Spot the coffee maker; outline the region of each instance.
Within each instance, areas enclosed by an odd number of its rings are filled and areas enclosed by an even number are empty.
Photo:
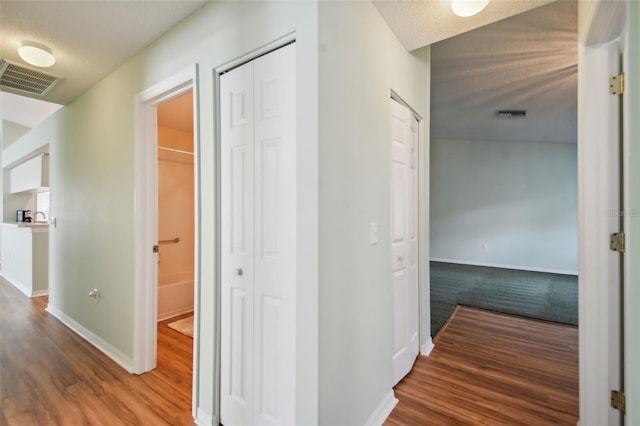
[[[22,223],[23,222],[30,222],[32,221],[31,214],[31,210],[17,210],[16,213],[16,222]]]

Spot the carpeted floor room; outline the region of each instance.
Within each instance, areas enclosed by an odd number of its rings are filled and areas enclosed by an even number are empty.
[[[578,325],[578,276],[475,266],[436,262],[431,262],[430,282],[431,292],[431,322],[432,336],[435,336],[445,323],[457,305],[463,305],[532,318],[573,325]]]

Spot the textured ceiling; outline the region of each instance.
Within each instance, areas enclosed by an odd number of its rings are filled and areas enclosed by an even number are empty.
[[[433,138],[486,140],[560,142],[576,142],[577,136],[577,1],[562,0],[443,41],[432,46],[431,105],[431,134]],[[528,111],[527,119],[501,119],[496,117],[496,109],[524,109]]]
[[[205,4],[207,0],[150,0],[140,1],[128,0],[114,1],[92,0],[17,0],[0,0],[0,57],[23,66],[29,67],[17,54],[17,50],[25,40],[47,45],[58,59],[53,67],[39,70],[65,79],[54,87],[43,99],[54,103],[67,104],[95,84],[176,24]]]
[[[475,16],[464,18],[456,16],[451,9],[451,0],[372,0],[379,12],[389,25],[405,48],[409,51],[446,39],[471,30],[527,11],[556,0],[491,0],[485,9]]]

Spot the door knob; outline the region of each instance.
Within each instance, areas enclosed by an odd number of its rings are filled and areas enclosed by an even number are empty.
[[[237,276],[242,276],[243,274],[243,269],[241,268],[237,268],[234,270],[234,274]]]

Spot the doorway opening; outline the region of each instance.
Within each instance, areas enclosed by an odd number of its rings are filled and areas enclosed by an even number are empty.
[[[198,340],[197,330],[199,274],[199,183],[197,97],[196,75],[198,67],[192,66],[146,90],[136,97],[136,168],[135,261],[136,275],[133,373],[140,374],[157,368],[170,368],[185,376],[190,374],[195,384]],[[168,324],[189,315],[192,311],[193,338],[168,327]],[[185,392],[194,395],[193,388]],[[175,346],[168,349],[165,344]],[[186,353],[177,354],[178,350]]]
[[[573,2],[555,2],[432,45],[431,208],[431,301],[434,334],[441,329],[457,304],[578,326],[578,180],[577,121],[578,52],[577,47],[577,4]]]
[[[191,396],[193,376],[194,274],[195,256],[194,211],[195,201],[193,92],[189,91],[157,105],[157,225],[157,316],[158,320],[157,339],[157,369],[174,371],[176,391]]]
[[[194,162],[193,93],[190,91],[157,106],[157,167],[158,189],[157,193],[158,241],[158,322],[182,316],[187,315],[180,324],[169,323],[169,325],[193,338],[194,276]]]

